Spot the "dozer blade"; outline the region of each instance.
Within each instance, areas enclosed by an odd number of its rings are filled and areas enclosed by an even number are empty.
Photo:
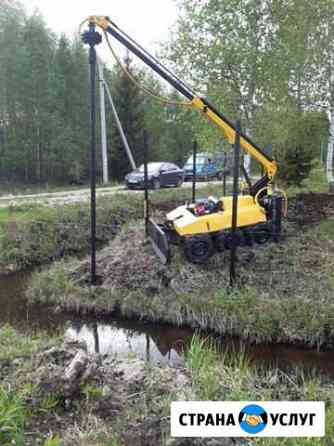
[[[148,222],[148,236],[154,250],[157,255],[163,264],[167,264],[170,259],[170,250],[168,241],[167,236],[161,228],[150,218]]]

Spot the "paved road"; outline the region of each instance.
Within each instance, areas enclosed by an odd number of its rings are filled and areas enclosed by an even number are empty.
[[[67,204],[78,203],[88,201],[90,197],[90,188],[84,188],[84,189],[47,193],[24,195],[8,195],[0,197],[0,208],[2,208],[14,205],[31,204],[42,204],[50,206],[57,206]],[[123,185],[118,186],[97,188],[97,196],[100,197],[110,196],[116,193],[144,193],[141,191],[130,191]],[[208,185],[220,184],[217,182],[197,182],[197,188],[202,188]],[[192,183],[190,182],[184,182],[181,188],[192,188]],[[230,178],[228,183],[231,183]]]

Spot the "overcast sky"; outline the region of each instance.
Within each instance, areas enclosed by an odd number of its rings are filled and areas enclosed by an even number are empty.
[[[153,49],[154,43],[166,39],[169,34],[168,30],[176,19],[177,11],[174,0],[143,0],[139,1],[133,0],[58,0],[22,0],[29,13],[33,12],[35,8],[38,8],[44,17],[49,27],[56,32],[64,32],[71,36],[76,32],[81,21],[89,15],[107,15],[117,24],[140,43],[147,49]]]

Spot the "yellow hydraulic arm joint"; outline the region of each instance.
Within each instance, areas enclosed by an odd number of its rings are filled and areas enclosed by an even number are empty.
[[[87,20],[87,21],[95,24],[104,30],[108,30],[107,29],[109,25],[109,18],[105,16],[97,16],[93,15],[95,16],[89,16]]]

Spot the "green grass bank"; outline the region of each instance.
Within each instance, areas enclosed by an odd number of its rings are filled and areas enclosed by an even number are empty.
[[[69,204],[64,206],[52,207],[30,204],[22,204],[0,209],[0,272],[5,272],[21,270],[44,264],[69,255],[83,254],[89,250],[90,242],[90,206],[86,203],[81,204]],[[140,220],[143,216],[143,194],[139,193],[116,193],[109,197],[100,197],[97,201],[97,242],[100,247],[112,239],[119,231],[121,227],[135,220]],[[167,189],[149,194],[153,209],[164,210],[171,209],[191,197],[191,189]],[[221,185],[213,184],[198,192],[203,195],[221,192]]]

